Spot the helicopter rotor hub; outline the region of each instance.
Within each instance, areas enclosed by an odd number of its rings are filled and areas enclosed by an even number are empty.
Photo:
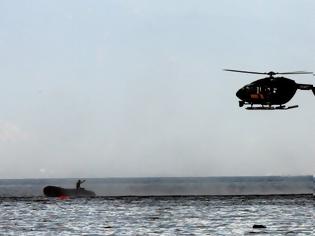
[[[271,71],[267,73],[270,77],[272,77],[278,73]]]

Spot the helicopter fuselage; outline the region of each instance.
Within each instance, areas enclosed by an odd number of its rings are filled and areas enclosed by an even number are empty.
[[[246,85],[237,91],[236,96],[241,100],[240,105],[241,106],[245,104],[249,104],[251,105],[256,104],[273,106],[271,105],[282,105],[290,101],[295,94],[299,86],[295,81],[284,77],[265,77],[267,78],[260,79]]]
[[[311,90],[315,97],[315,87],[311,84],[297,84],[294,80],[286,78],[281,76],[277,77],[273,77],[276,75],[293,75],[310,74],[315,75],[313,72],[302,71],[284,72],[275,72],[273,71],[267,72],[247,71],[243,70],[224,69],[224,71],[252,74],[262,74],[270,76],[255,81],[251,83],[246,85],[237,91],[236,95],[240,100],[238,106],[251,105],[245,109],[252,110],[285,110],[299,107],[295,105],[287,107],[283,105],[290,101],[295,94],[297,89],[304,90]],[[257,104],[261,106],[252,106]]]

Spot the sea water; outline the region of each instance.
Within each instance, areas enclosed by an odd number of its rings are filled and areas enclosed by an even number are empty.
[[[87,179],[82,186],[88,190],[92,190],[99,196],[168,196],[207,195],[268,195],[291,194],[312,194],[314,190],[314,181],[313,176],[275,176],[253,177],[204,177],[154,178],[101,178]],[[30,197],[43,196],[43,188],[48,185],[53,185],[68,188],[75,188],[77,179],[69,179],[4,179],[0,180],[0,197]]]
[[[303,176],[301,177],[230,177],[208,178],[149,178],[121,179],[88,179],[83,186],[90,190],[94,190],[99,196],[94,198],[74,198],[70,199],[46,198],[41,192],[43,187],[48,184],[53,184],[64,187],[73,187],[76,179],[9,180],[0,180],[1,197],[0,202],[0,235],[254,235],[314,235],[314,198],[312,194],[314,185],[312,176]],[[252,229],[253,224],[262,224],[268,228],[262,229]]]

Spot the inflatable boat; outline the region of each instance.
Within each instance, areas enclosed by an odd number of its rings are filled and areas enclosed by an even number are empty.
[[[45,186],[43,190],[44,195],[48,197],[64,197],[62,196],[71,197],[94,197],[97,195],[92,191],[86,190],[83,188],[75,189],[71,189],[63,188],[55,186]]]

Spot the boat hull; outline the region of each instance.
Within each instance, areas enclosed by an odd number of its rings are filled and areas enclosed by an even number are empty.
[[[85,190],[84,188],[76,189],[71,189],[63,188],[55,186],[46,186],[43,190],[44,195],[48,197],[60,197],[64,196],[75,197],[95,197],[96,195],[93,191]]]

